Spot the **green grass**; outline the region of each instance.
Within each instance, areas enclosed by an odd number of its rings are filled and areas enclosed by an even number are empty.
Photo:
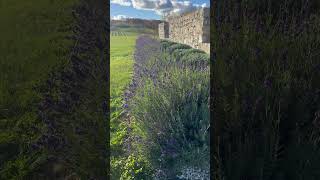
[[[43,84],[55,67],[66,65],[66,53],[71,42],[64,37],[69,34],[67,27],[72,21],[71,7],[77,0],[58,1],[46,0],[36,0],[26,1],[12,0],[8,1],[0,0],[0,26],[1,32],[0,39],[0,70],[1,74],[0,79],[0,172],[0,178],[21,178],[29,172],[31,168],[29,162],[32,157],[24,155],[28,147],[30,142],[38,137],[42,130],[42,126],[37,114],[37,107],[42,95],[34,88]],[[10,168],[20,169],[10,174]]]
[[[157,35],[155,30],[143,27],[136,26],[132,25],[126,25],[124,26],[118,25],[111,27],[111,31],[118,32],[123,32],[129,34],[133,34],[131,35],[136,34],[136,35],[139,34],[143,34],[141,33],[148,34],[152,34]]]
[[[22,2],[17,0],[11,1],[0,1],[0,26],[1,32],[0,51],[1,55],[0,60],[0,69],[1,73],[0,80],[0,119],[7,119],[14,116],[18,119],[24,114],[25,110],[31,108],[30,105],[35,104],[34,100],[38,98],[37,93],[32,89],[35,85],[48,78],[48,74],[57,66],[63,64],[66,57],[64,55],[69,43],[64,37],[68,32],[62,31],[66,24],[70,22],[71,12],[65,8],[70,8],[74,0],[70,0],[62,2],[45,0],[46,1],[38,0],[26,1]],[[5,110],[12,109],[12,112]]]
[[[122,96],[126,87],[127,87],[131,80],[132,73],[133,69],[133,55],[136,37],[134,34],[130,36],[111,36],[110,41],[110,93],[111,119],[111,124],[110,124],[112,132],[116,131],[118,126],[119,122],[117,121],[122,110]],[[115,140],[113,135],[111,135],[111,141]]]
[[[82,58],[75,63],[70,57],[71,47],[74,47],[74,42],[65,37],[75,33],[71,30],[76,21],[72,14],[73,6],[84,6],[85,1],[71,0],[62,1],[48,0],[35,0],[27,1],[9,0],[0,0],[0,54],[0,160],[0,179],[48,179],[48,173],[50,178],[55,179],[73,174],[82,179],[89,179],[89,177],[105,176],[106,166],[104,159],[106,135],[105,128],[106,115],[102,111],[101,103],[106,100],[106,72],[105,65],[96,54],[101,52],[94,49],[92,53],[80,51]],[[48,141],[39,145],[42,139],[49,136],[59,138],[60,148]],[[91,9],[98,1],[90,1],[91,6],[85,6]],[[92,76],[81,76],[84,70]],[[55,125],[49,128],[48,122],[54,122]],[[95,31],[90,29],[90,34],[95,35]],[[82,22],[80,29],[87,24]],[[76,128],[83,133],[76,133]],[[99,18],[91,18],[95,22]],[[83,45],[84,41],[77,44]],[[89,53],[91,58],[86,58]],[[80,55],[76,53],[74,57]]]
[[[121,118],[123,99],[123,95],[124,91],[129,84],[130,83],[133,70],[133,56],[136,38],[137,37],[135,32],[127,33],[127,36],[110,36],[110,97],[111,119],[110,125],[111,135],[110,143],[111,149],[111,164],[114,168],[118,162],[121,162],[122,152],[122,146],[123,140],[126,134],[126,126]],[[119,179],[119,175],[123,172],[116,172],[116,168],[111,169],[111,177],[115,179]]]

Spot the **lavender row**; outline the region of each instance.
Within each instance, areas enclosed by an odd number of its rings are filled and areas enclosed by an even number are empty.
[[[143,35],[139,36],[136,42],[134,57],[134,71],[132,81],[128,89],[124,94],[124,98],[125,102],[124,107],[127,108],[128,106],[128,101],[134,94],[136,88],[143,86],[146,78],[150,78],[154,85],[160,85],[165,86],[165,78],[169,77],[167,73],[163,73],[161,77],[162,79],[159,78],[159,72],[166,72],[173,67],[183,70],[183,69],[187,69],[193,71],[200,71],[204,72],[209,70],[209,57],[207,54],[200,50],[193,49],[189,46],[163,40],[159,41],[150,37],[151,36]]]
[[[196,161],[203,165],[208,163],[208,137],[209,115],[208,105],[209,83],[209,60],[208,55],[198,50],[193,49],[188,46],[170,42],[159,41],[146,36],[141,36],[137,39],[134,57],[134,72],[132,81],[124,95],[125,102],[124,107],[129,114],[137,122],[144,133],[143,137],[139,134],[131,133],[131,140],[139,139],[139,145],[133,149],[142,149],[143,154],[152,160],[152,167],[158,170],[164,170],[168,175],[170,170],[169,159],[178,159],[179,161],[184,159],[184,154],[189,154],[191,159],[200,155],[205,158],[198,158]]]

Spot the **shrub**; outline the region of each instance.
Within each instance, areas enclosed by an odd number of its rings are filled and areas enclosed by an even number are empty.
[[[169,51],[175,49],[186,47],[187,46],[171,43],[173,48],[166,42],[160,42],[158,52],[148,53],[142,53],[151,47],[147,44],[136,49],[136,55],[140,54],[136,59],[134,76],[129,93],[127,104],[130,116],[133,117],[136,124],[133,129],[132,135],[136,138],[134,145],[139,154],[143,153],[150,162],[153,170],[164,171],[170,178],[176,178],[176,176],[186,164],[202,168],[208,164],[209,150],[208,152],[209,138],[209,110],[208,106],[209,86],[209,72],[207,67],[201,71],[196,70],[186,65],[181,61],[178,63]],[[200,157],[201,153],[205,157],[198,161],[190,157]]]
[[[209,63],[209,55],[202,52],[198,53],[191,53],[184,55],[179,60],[190,66],[194,68],[201,69],[208,67]]]
[[[317,1],[310,1],[302,6],[303,1],[295,1],[291,0],[281,1],[268,0],[260,1],[218,1],[215,5],[215,13],[211,29],[214,33],[213,39],[216,58],[213,65],[214,79],[213,77],[214,106],[213,110],[215,131],[213,149],[215,153],[211,158],[216,160],[214,168],[215,179],[226,179],[230,180],[243,179],[320,179],[320,174],[318,168],[320,164],[319,158],[320,154],[319,147],[319,127],[314,123],[320,108],[320,80],[320,70],[316,70],[320,63],[320,54],[314,50],[320,48],[319,29],[319,6],[314,6],[310,6]],[[314,11],[314,7],[317,7],[318,11]]]
[[[145,157],[138,155],[129,155],[128,157],[118,158],[112,158],[110,164],[111,162],[111,170],[112,176],[111,174],[112,179],[129,180],[145,180],[149,179],[152,175],[152,170],[150,164],[146,159]]]
[[[171,41],[166,40],[162,40],[160,41],[161,45],[161,50],[164,50],[162,51],[167,50],[168,50],[169,47],[175,44],[177,44]]]
[[[167,51],[170,53],[172,53],[174,50],[179,49],[190,49],[191,47],[187,45],[183,44],[175,43],[177,44],[173,44],[170,46],[169,47]]]
[[[196,70],[197,69],[199,70],[207,68],[209,64],[209,55],[207,54],[203,51],[198,49],[194,49],[187,45],[166,41],[161,41],[161,48],[162,52],[168,56],[171,61],[174,61],[181,66],[188,66],[188,67]]]

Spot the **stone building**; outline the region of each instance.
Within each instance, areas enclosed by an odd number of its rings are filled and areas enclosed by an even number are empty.
[[[159,39],[167,39],[176,42],[189,45],[194,48],[202,50],[210,54],[210,8],[202,8],[182,15],[176,16],[171,16],[167,17],[165,22],[159,24]]]

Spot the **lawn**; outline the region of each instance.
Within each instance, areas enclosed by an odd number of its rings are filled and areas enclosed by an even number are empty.
[[[131,32],[121,36],[113,35],[110,36],[110,97],[111,119],[110,123],[111,137],[111,144],[110,142],[111,150],[111,159],[116,158],[121,158],[123,154],[122,153],[122,147],[124,138],[126,134],[126,126],[123,120],[120,116],[123,110],[122,106],[123,102],[123,96],[124,92],[130,83],[133,70],[133,56],[135,44],[137,33]],[[112,171],[111,179],[118,179],[116,171]],[[117,32],[110,34],[119,34]]]
[[[110,88],[111,116],[112,116],[110,125],[111,127],[111,133],[118,129],[117,128],[119,116],[122,110],[122,96],[126,88],[130,82],[133,69],[133,55],[136,37],[134,33],[129,34],[131,35],[125,36],[111,36],[110,41]],[[111,135],[111,142],[114,136]]]
[[[74,0],[60,1],[38,0],[26,1],[13,0],[9,1],[0,1],[0,27],[1,31],[0,44],[0,73],[0,155],[0,179],[16,178],[24,176],[31,169],[24,164],[29,157],[24,154],[31,141],[35,139],[39,136],[42,126],[37,116],[37,107],[41,97],[39,92],[34,88],[45,82],[51,72],[58,66],[64,66],[66,59],[65,55],[70,41],[64,38],[69,33],[66,27],[72,20],[71,8],[75,1]],[[10,173],[10,168],[19,168],[14,175]]]
[[[77,7],[94,8],[99,1],[81,2],[74,0],[59,1],[47,0],[38,0],[24,1],[12,0],[10,1],[0,1],[0,27],[1,31],[0,38],[0,120],[0,179],[45,179],[49,176],[54,179],[61,179],[71,174],[86,179],[105,176],[105,144],[106,136],[104,124],[105,118],[101,105],[106,99],[106,85],[105,81],[106,65],[101,62],[95,46],[89,49],[81,49],[70,58],[71,48],[76,46],[70,36],[84,29],[89,30],[91,36],[82,36],[85,40],[76,44],[83,47],[85,43],[91,42],[89,38],[95,39],[95,30],[100,28],[83,27],[89,23],[83,23],[87,19],[81,18],[82,22],[78,23],[72,13],[75,9],[75,16],[85,11],[73,8]],[[80,24],[77,30],[72,29],[76,23]],[[90,17],[90,20],[94,21],[102,18]],[[53,166],[58,165],[60,170],[56,171]],[[98,23],[102,21],[91,23],[101,27]]]

